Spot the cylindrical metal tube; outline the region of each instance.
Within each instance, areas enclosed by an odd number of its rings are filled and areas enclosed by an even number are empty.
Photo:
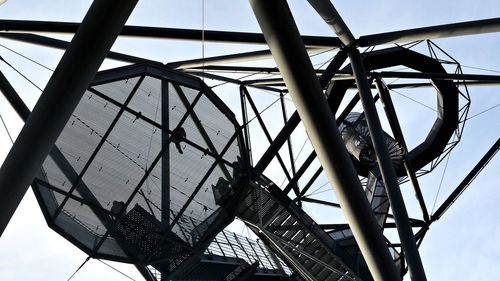
[[[373,99],[359,51],[357,49],[349,50],[349,57],[358,88],[359,95],[363,106],[365,116],[367,121],[379,168],[381,172],[384,184],[394,217],[403,250],[405,254],[409,269],[411,279],[415,281],[421,281],[426,280],[425,272],[420,257],[413,233],[410,225],[407,212],[399,186],[394,168],[386,144],[385,138]]]
[[[331,0],[307,0],[310,4],[323,19],[338,36],[341,41],[345,46],[350,47],[355,46],[355,39],[353,35],[346,25],[342,18],[330,1]]]
[[[138,0],[95,0],[89,10],[73,39],[49,81],[34,109],[5,160],[0,170],[0,206],[2,206],[0,213],[0,236],[3,232],[37,172],[60,134],[110,49],[136,4]]]
[[[344,144],[337,129],[334,117],[328,105],[298,32],[297,28],[285,1],[250,0],[251,5],[269,46],[287,86],[312,143],[331,184],[335,187],[335,192],[343,211],[375,280],[400,280],[393,261],[387,248],[381,231],[376,222]]]
[[[368,47],[378,45],[400,43],[404,43],[422,40],[430,40],[438,38],[445,38],[459,36],[483,34],[483,33],[500,32],[500,18],[492,18],[490,19],[440,25],[404,30],[362,36],[358,39],[360,47]]]
[[[375,79],[376,86],[390,125],[395,138],[404,148],[407,151],[407,146],[400,126],[392,100],[390,96],[389,91],[380,79]],[[414,171],[411,165],[410,161],[408,161],[407,155],[405,155],[404,164],[408,176],[413,187],[423,215],[424,220],[427,222],[429,221],[429,216],[421,190],[417,179]]]

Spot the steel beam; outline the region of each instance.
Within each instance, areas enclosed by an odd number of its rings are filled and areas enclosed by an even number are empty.
[[[205,65],[204,67],[194,68],[198,70],[200,69],[204,69],[206,71],[220,72],[241,73],[252,74],[256,72],[259,72],[265,74],[269,74],[273,73],[279,74],[279,71],[277,67],[257,67],[251,66],[231,65]],[[186,69],[187,72],[190,69]]]
[[[316,159],[316,153],[313,151],[306,159],[302,165],[296,173],[294,173],[294,177],[290,180],[286,187],[283,189],[285,194],[288,194],[292,187],[298,186],[298,182],[312,162]],[[300,205],[300,193],[298,192],[299,193],[295,195],[298,197],[299,207]]]
[[[203,39],[208,42],[242,43],[245,44],[265,44],[266,42],[263,35],[259,33],[231,32],[227,31],[203,30],[170,28],[142,26],[125,26],[120,33],[121,36],[129,36],[156,39],[173,39],[201,41]],[[57,33],[75,33],[80,24],[71,22],[28,21],[26,20],[0,20],[0,31],[46,32]],[[337,47],[341,46],[340,39],[333,37],[311,36],[301,36],[304,42],[307,46],[328,47]]]
[[[0,90],[16,112],[21,118],[24,122],[25,121],[27,120],[31,112],[19,96],[8,80],[0,70]]]
[[[161,158],[161,224],[167,228],[170,223],[170,208],[171,210],[170,186],[170,138],[169,134],[170,128],[169,116],[170,110],[169,104],[170,98],[170,82],[162,78],[161,83],[160,102],[161,100],[161,125],[166,128],[161,130],[161,147],[165,147],[165,151]],[[187,105],[186,108],[190,108]]]
[[[484,33],[499,32],[500,30],[500,18],[494,18],[490,19],[486,19],[482,20],[465,22],[418,28],[370,35],[362,36],[357,40],[360,47],[368,47],[377,45],[399,43],[413,42],[413,41],[434,39],[468,35],[475,35]]]
[[[305,195],[312,185],[316,180],[319,176],[323,170],[323,168],[321,165],[311,177],[307,183],[308,184],[305,184],[301,191],[300,196],[300,197],[302,201]]]
[[[271,59],[272,58],[270,50],[261,50],[259,51],[255,51],[240,53],[218,56],[196,59],[180,61],[167,63],[166,66],[177,69],[198,68],[208,66],[215,64],[224,64],[257,60]]]
[[[433,73],[411,72],[385,71],[381,72],[369,72],[368,76],[380,78],[399,78],[420,79],[443,80],[454,80],[473,81],[496,82],[500,82],[500,75],[493,75],[473,74],[451,73]]]
[[[359,101],[359,95],[355,95],[352,99],[346,106],[343,110],[342,112],[336,120],[337,127],[339,125],[340,125],[350,112],[352,111]],[[323,166],[320,166],[308,182],[301,191],[300,196],[302,198],[309,189],[323,170]],[[327,90],[327,95],[330,97],[332,93],[330,92],[331,88],[330,88],[328,89]],[[379,96],[377,95],[374,99],[376,102]],[[315,151],[312,151],[314,152],[310,153],[315,155]],[[346,55],[347,57],[347,52]],[[308,162],[303,162],[306,163]]]
[[[346,224],[320,224],[319,226],[325,230],[335,230],[341,228],[345,229],[346,228],[349,226]],[[414,227],[418,228],[427,227],[427,223],[423,221],[417,221],[417,220],[411,222],[411,226]],[[386,228],[396,228],[396,224],[392,222],[386,222],[383,227]]]
[[[286,1],[250,0],[252,8],[280,70],[311,141],[330,181],[335,188],[335,192],[367,263],[375,280],[400,280],[398,273],[386,245],[381,231],[376,222],[344,144],[335,123],[335,119],[328,105],[306,51]]]
[[[198,131],[207,145],[208,149],[217,157],[215,158],[220,158],[220,155],[206,130],[194,109],[189,110],[189,115],[195,126]],[[177,84],[173,84],[174,89],[185,108],[189,109],[191,105],[182,88]],[[219,167],[228,181],[232,176],[223,162],[219,162]]]
[[[203,58],[188,60],[172,62],[166,64],[167,67],[178,69],[200,68],[203,69],[212,65],[217,64],[228,64],[240,62],[247,62],[257,60],[261,60],[272,59],[272,56],[270,50],[260,50],[258,51],[254,51],[225,55]],[[309,48],[308,51],[312,53],[312,55],[323,51],[323,48]]]
[[[287,140],[289,136],[294,130],[300,122],[301,120],[297,111],[295,111],[290,117],[283,128],[278,134],[270,146],[265,152],[261,158],[256,165],[255,170],[261,174],[266,168]],[[322,75],[319,79],[320,85],[323,89],[327,85],[331,78],[335,74],[345,61],[347,57],[347,52],[340,50],[335,56]]]
[[[225,82],[221,84],[229,83],[238,85],[242,85],[242,81],[235,79],[206,72],[196,71],[190,71],[189,73],[197,76],[220,81]],[[271,87],[259,86],[248,85],[248,87],[269,91],[273,92],[278,93],[282,92],[282,90],[275,88]]]
[[[435,221],[442,217],[442,216],[449,208],[458,198],[465,190],[477,176],[496,154],[500,148],[500,139],[497,140],[492,146],[485,154],[469,173],[455,189],[450,195],[436,211],[432,216],[431,221]]]
[[[137,265],[135,265],[136,268],[146,281],[157,281],[157,280],[147,266]]]
[[[411,89],[418,88],[433,88],[435,87],[433,83],[427,83],[423,82],[425,83],[400,83],[390,84],[389,83],[388,88],[392,90],[394,89],[413,88]],[[494,81],[472,81],[462,82],[460,81],[455,83],[457,86],[462,85],[466,85],[467,87],[476,86],[474,87],[489,86],[495,86],[500,85],[500,82]]]
[[[240,88],[240,102],[242,118],[243,124],[242,125],[244,137],[244,142],[246,149],[247,150],[242,153],[246,153],[246,158],[251,167],[252,165],[253,167],[252,145],[251,146],[250,134],[248,116],[247,104],[246,99],[246,91],[243,91],[241,87]]]
[[[413,233],[409,221],[407,212],[397,179],[396,173],[393,166],[386,144],[385,138],[376,109],[361,57],[357,49],[353,49],[349,53],[352,69],[355,76],[360,98],[362,104],[377,158],[377,162],[381,173],[387,194],[395,219],[399,235],[408,265],[411,279],[415,281],[422,281],[426,280],[425,272],[420,257]]]
[[[255,104],[248,91],[244,85],[241,85],[239,90],[244,92],[251,107],[259,123],[261,128],[269,143],[272,144],[272,138],[266,126],[264,121],[261,116]],[[284,162],[281,156],[278,151],[278,153],[276,153],[276,157],[289,183],[292,179]],[[299,186],[296,185],[292,186],[297,196],[299,192],[298,187]]]
[[[322,200],[309,197],[303,197],[302,200],[303,201],[305,202],[314,203],[327,206],[338,208],[341,208],[340,204],[332,202]],[[417,222],[421,222],[423,221],[411,218],[410,219],[410,223]],[[387,214],[388,219],[389,218],[394,219],[394,216],[391,214]]]
[[[415,172],[407,156],[407,147],[397,116],[392,100],[390,96],[389,91],[380,79],[375,79],[376,86],[392,131],[395,138],[403,147],[405,149],[404,164],[407,174],[414,189],[417,200],[419,203],[424,219],[427,223],[429,220],[429,216],[427,208],[421,190],[420,186],[416,177]]]
[[[347,47],[353,47],[355,44],[355,39],[353,35],[346,25],[342,18],[335,8],[331,3],[330,0],[307,0],[310,4],[329,26],[339,37],[342,43]]]
[[[310,0],[310,2],[321,2],[321,6],[312,5],[340,38],[344,38],[343,43],[349,48],[348,53],[351,63],[351,67],[353,71],[366,118],[380,169],[389,200],[392,208],[400,239],[408,261],[411,279],[417,281],[425,281],[426,277],[410,224],[394,168],[391,161],[384,137],[385,137],[379,120],[362,60],[359,51],[353,47],[354,45],[350,39],[351,33],[329,0],[320,0],[314,1]]]
[[[93,3],[51,78],[13,146],[6,158],[0,170],[0,204],[2,208],[0,215],[0,235],[2,234],[38,170],[44,161],[90,83],[138,0],[113,0],[97,0]]]
[[[66,41],[58,39],[48,37],[40,35],[24,33],[0,32],[0,37],[21,42],[33,44],[57,49],[66,50],[70,43]],[[133,63],[139,63],[150,60],[126,54],[110,51],[107,53],[107,58],[119,61]]]

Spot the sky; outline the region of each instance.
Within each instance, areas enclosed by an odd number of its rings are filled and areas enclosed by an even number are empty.
[[[500,169],[500,161],[498,155],[442,218],[432,225],[420,249],[428,280],[497,280],[500,273],[500,225],[498,217],[500,196],[497,174]],[[0,240],[0,280],[67,280],[86,258],[85,254],[47,227],[33,194],[30,188]],[[462,1],[332,1],[355,36],[417,27],[498,17],[500,13],[500,2],[494,0]],[[419,179],[428,208],[435,210],[500,135],[500,107],[482,112],[500,103],[500,86],[469,87],[471,103],[469,116],[475,116],[466,122],[461,142],[434,172]],[[247,1],[205,0],[204,22],[202,22],[202,0],[169,1],[143,0],[138,3],[127,24],[136,25],[187,28],[239,31],[261,32]],[[461,63],[464,73],[498,74],[500,70],[498,51],[500,44],[500,33],[433,40],[433,41]],[[402,91],[392,96],[409,146],[414,147],[422,141],[435,118],[435,91],[427,89]],[[10,0],[0,6],[0,19],[65,21],[81,21],[92,1],[56,1]],[[140,40],[136,38],[119,38],[113,47],[113,50],[164,62],[198,58],[202,56],[202,44],[198,42],[163,40]],[[0,39],[0,55],[42,89],[53,73],[22,58],[5,48],[10,48],[54,70],[63,52],[61,51]],[[305,1],[287,1],[302,35],[333,35],[329,28]],[[130,280],[124,276],[96,260],[90,260],[71,280]],[[0,61],[0,68],[30,108],[34,106],[41,92]],[[263,49],[262,45],[248,45],[205,43],[205,56],[209,56]],[[22,127],[22,122],[1,95],[0,100],[0,113],[14,139]],[[319,222],[343,221],[342,215],[338,210],[306,204],[305,210]],[[304,147],[296,160],[300,164],[312,149],[303,128],[299,127],[293,135],[293,144],[296,154]],[[213,89],[232,108],[239,112],[238,87],[224,84]],[[267,147],[257,123],[252,122],[251,130],[254,164]],[[317,190],[316,198],[335,201],[335,195],[322,174],[310,190]],[[420,214],[410,186],[403,184],[401,188],[410,215],[417,218]],[[259,110],[275,102],[277,97],[265,92],[252,90]],[[12,144],[4,128],[0,126],[0,160],[4,159]],[[274,162],[266,171],[266,175],[279,185],[285,178]],[[115,263],[110,263],[137,281],[142,279],[132,266]],[[277,102],[262,114],[264,120],[275,120],[280,108]],[[323,64],[334,53],[329,52],[313,57],[313,64]],[[272,137],[277,134],[282,124],[278,122],[268,122]],[[123,64],[113,61],[105,61],[101,69],[116,67]],[[289,115],[293,110],[293,104],[288,96],[286,102]],[[383,126],[387,131],[387,123],[379,106]],[[272,59],[258,64],[274,65]],[[48,35],[68,40],[69,36]],[[212,86],[218,82],[206,80]],[[419,102],[407,99],[403,94]],[[234,231],[241,231],[234,225]]]

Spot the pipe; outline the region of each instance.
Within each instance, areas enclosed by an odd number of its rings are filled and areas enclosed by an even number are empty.
[[[156,27],[142,26],[130,26],[128,25],[123,27],[120,36],[128,36],[159,39],[173,39],[202,41],[202,37],[207,42],[237,43],[240,44],[265,44],[264,36],[259,33],[235,32],[227,31],[205,30]],[[68,22],[33,21],[25,20],[0,20],[0,31],[44,32],[57,33],[74,33],[77,29],[80,23]],[[341,43],[338,38],[322,36],[301,36],[307,46],[326,47],[340,47]]]
[[[330,0],[308,0],[309,3],[323,19],[329,26],[339,37],[342,43],[347,47],[353,47],[355,44],[355,39],[353,35],[349,29],[346,25],[342,18],[335,8],[331,3]]]
[[[49,37],[39,35],[35,34],[24,33],[0,32],[0,36],[7,39],[21,42],[33,44],[57,49],[66,50],[70,43],[66,41]],[[150,61],[154,63],[159,63],[153,61],[138,57],[130,55],[111,51],[107,53],[107,58],[119,61],[131,63],[139,63],[147,61]]]
[[[380,72],[370,72],[369,76],[373,77],[382,78],[399,78],[420,79],[443,80],[460,80],[475,81],[496,82],[500,82],[500,75],[493,75],[473,74],[451,73],[433,73],[411,72],[385,71]]]
[[[364,67],[359,51],[354,48],[349,48],[348,53],[362,103],[378,162],[389,200],[394,214],[397,227],[401,242],[407,258],[411,279],[417,281],[422,281],[426,280],[425,274],[418,250],[409,221],[407,212],[399,186],[394,168],[386,145],[385,138],[377,113]],[[352,34],[330,1],[324,0],[309,0],[310,3],[330,26],[347,47],[354,47],[354,43],[351,39]]]
[[[377,112],[360,54],[357,49],[352,49],[349,53],[349,57],[351,61],[351,66],[356,79],[356,83],[358,87],[358,91],[363,107],[377,159],[378,164],[397,227],[398,232],[408,265],[411,279],[415,281],[426,281],[425,273],[410,224],[407,212],[399,186],[394,168],[389,154],[384,135]]]
[[[290,117],[283,128],[278,134],[272,143],[255,166],[255,170],[260,173],[264,171],[281,148],[288,138],[301,121],[298,113],[295,111]],[[335,56],[331,62],[325,70],[319,79],[320,85],[323,89],[327,85],[330,80],[343,64],[347,58],[347,52],[340,50]]]
[[[171,68],[178,69],[196,68],[200,67],[209,66],[213,64],[226,64],[230,63],[243,62],[255,60],[263,60],[271,58],[271,54],[269,50],[262,50],[258,51],[255,51],[218,56],[196,59],[181,61],[171,62],[166,64],[166,66]]]
[[[441,218],[442,216],[451,206],[465,190],[479,174],[484,168],[493,158],[496,154],[500,148],[500,139],[497,140],[474,167],[473,167],[469,173],[455,189],[450,195],[442,204],[431,217],[431,223]]]
[[[0,89],[9,103],[11,104],[13,108],[23,121],[27,120],[31,112],[19,96],[8,80],[0,70]]]
[[[361,36],[358,40],[359,47],[368,47],[378,45],[397,43],[404,43],[422,40],[426,40],[459,36],[472,35],[485,33],[500,32],[500,18],[492,18],[488,19],[441,25],[405,30]]]
[[[376,86],[392,131],[396,139],[404,148],[407,152],[407,147],[397,116],[393,103],[388,90],[380,79],[376,79]],[[404,166],[406,170],[407,174],[414,189],[416,197],[421,209],[424,220],[427,222],[429,221],[429,216],[428,212],[422,192],[414,171],[410,161],[408,161],[407,153],[405,153],[404,160]]]
[[[86,15],[76,33],[70,45],[63,56],[36,105],[6,158],[0,170],[0,204],[2,208],[0,212],[0,235],[2,234],[38,170],[49,153],[51,149],[92,80],[105,57],[136,4],[138,0],[95,0]]]
[[[278,66],[283,76],[304,126],[323,166],[330,182],[336,188],[335,192],[371,272],[375,280],[400,280],[381,231],[376,222],[344,144],[335,123],[335,119],[328,105],[306,51],[286,1],[250,0],[252,8]]]

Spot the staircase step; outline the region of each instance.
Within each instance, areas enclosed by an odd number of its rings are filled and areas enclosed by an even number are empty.
[[[278,248],[283,260],[294,261],[290,265],[293,267],[297,267],[296,272],[305,272],[303,278],[308,279],[312,277],[317,280],[338,280],[342,273],[348,270],[339,259],[338,255],[340,254],[345,257],[344,249],[339,245],[335,246],[335,241],[326,233],[301,209],[292,203],[292,202],[277,186],[267,186],[269,187],[253,194],[257,201],[261,199],[254,194],[262,194],[262,199],[265,203],[263,209],[259,211],[254,208],[248,208],[256,213],[261,212],[263,216],[263,226],[258,226],[263,233],[272,233],[272,235],[266,235],[262,236],[264,242],[270,244],[270,246]],[[255,218],[255,215],[251,215],[246,210],[243,215]],[[301,217],[301,223],[297,222],[297,217]],[[331,269],[338,268],[340,274]],[[343,261],[350,265],[352,260]],[[338,248],[342,252],[335,252]],[[252,186],[253,188],[258,189],[258,186]],[[254,202],[252,206],[258,206]]]

